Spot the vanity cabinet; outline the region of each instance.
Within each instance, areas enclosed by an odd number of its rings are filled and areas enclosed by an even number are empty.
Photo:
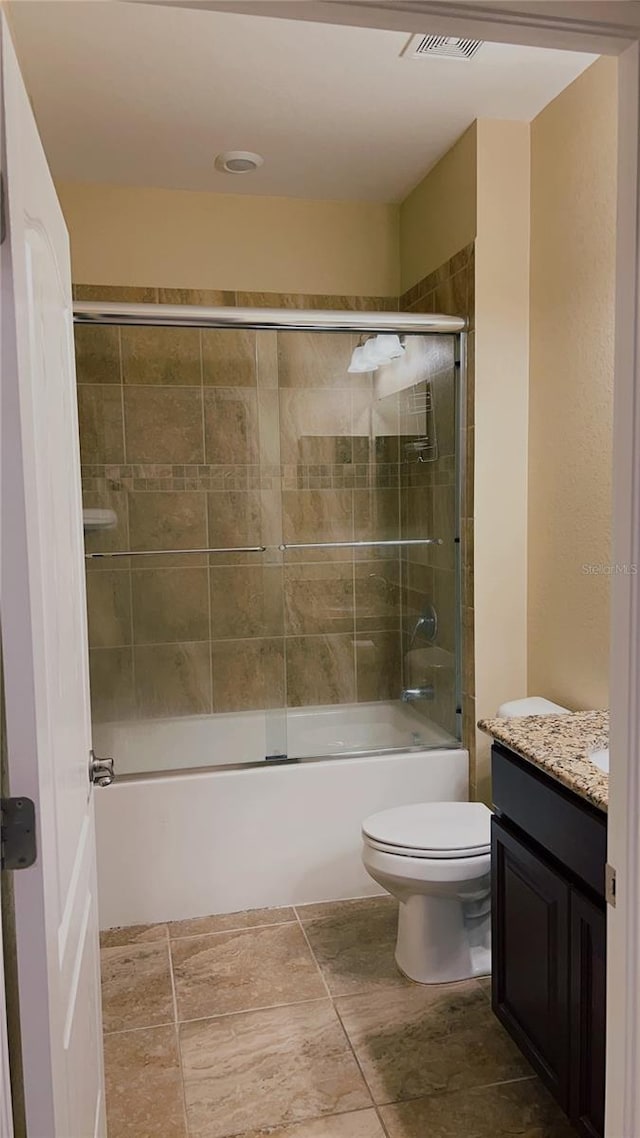
[[[605,1094],[606,986],[606,915],[603,904],[597,905],[574,889],[571,896],[570,960],[570,1037],[571,1043],[570,1070],[574,1073],[570,1084],[571,1094],[569,1113],[580,1133],[591,1138],[601,1138],[604,1132]]]
[[[492,882],[493,1010],[572,1121],[578,1133],[588,1138],[600,1138],[604,1131],[606,947],[606,914],[604,893],[606,854],[606,815],[507,749],[495,744],[492,757],[495,814],[492,823]]]

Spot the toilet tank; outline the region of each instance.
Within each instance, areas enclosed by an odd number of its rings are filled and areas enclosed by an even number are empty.
[[[562,715],[571,713],[568,709],[542,697],[528,697],[522,699],[505,702],[498,708],[497,716],[507,718],[531,715]]]

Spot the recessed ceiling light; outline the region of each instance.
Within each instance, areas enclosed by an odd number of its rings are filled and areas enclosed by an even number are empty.
[[[255,171],[263,164],[264,158],[260,155],[256,153],[245,151],[237,150],[220,153],[215,159],[215,166],[219,171],[230,174],[244,174]]]

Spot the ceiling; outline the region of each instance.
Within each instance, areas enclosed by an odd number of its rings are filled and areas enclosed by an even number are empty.
[[[10,6],[17,48],[47,154],[55,179],[218,192],[400,202],[476,117],[530,120],[596,58],[590,55],[502,44],[485,44],[471,61],[400,58],[408,33],[104,0],[32,0]],[[227,149],[249,150],[264,154],[265,164],[254,174],[233,177],[214,170],[213,157]]]

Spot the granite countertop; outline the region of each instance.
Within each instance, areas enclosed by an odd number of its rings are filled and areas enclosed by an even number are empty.
[[[606,811],[608,807],[608,774],[599,769],[587,756],[590,752],[607,748],[609,743],[609,711],[571,712],[566,715],[534,715],[510,718],[493,718],[479,720],[478,727],[496,740],[537,766],[595,806]]]

